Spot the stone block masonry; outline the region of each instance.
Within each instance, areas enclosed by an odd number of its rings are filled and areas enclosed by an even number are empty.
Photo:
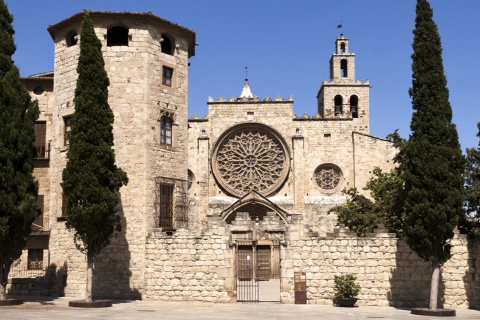
[[[312,304],[332,305],[334,276],[349,273],[356,275],[361,288],[358,305],[408,307],[424,307],[428,305],[430,285],[430,265],[422,260],[400,239],[396,238],[391,234],[378,232],[362,239],[347,231],[337,228],[335,232],[323,237],[300,236],[298,240],[291,239],[286,246],[281,248],[281,303],[294,303],[294,281],[293,276],[295,272],[305,272],[307,279],[307,303]],[[160,232],[152,232],[146,240],[145,279],[143,299],[150,300],[204,301],[222,303],[235,302],[235,247],[223,233],[208,232],[201,237],[196,237],[184,232],[177,232],[170,236]],[[470,239],[463,235],[456,235],[452,242],[452,257],[442,268],[440,287],[439,306],[447,308],[480,308],[480,270],[476,267],[480,264],[479,241]]]

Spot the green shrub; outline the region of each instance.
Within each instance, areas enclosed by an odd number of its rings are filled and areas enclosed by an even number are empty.
[[[334,276],[334,281],[335,285],[334,288],[335,298],[352,298],[356,297],[359,293],[360,289],[360,285],[356,281],[356,277],[352,274],[345,274],[347,275]]]

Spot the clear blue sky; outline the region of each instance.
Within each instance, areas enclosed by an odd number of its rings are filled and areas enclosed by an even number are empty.
[[[369,80],[372,85],[370,105],[371,135],[384,137],[398,128],[402,137],[408,137],[412,110],[408,90],[411,85],[411,57],[416,0],[296,0],[240,0],[236,1],[216,0],[35,0],[5,0],[10,11],[14,16],[15,38],[17,49],[14,59],[23,76],[53,70],[53,42],[46,28],[82,10],[150,12],[195,31],[197,35],[196,55],[190,59],[189,80],[189,115],[197,114],[201,117],[207,113],[207,98],[239,96],[244,82],[244,67],[248,66],[248,79],[254,95],[261,98],[293,95],[295,113],[299,116],[306,112],[312,116],[316,111],[316,95],[322,81],[329,78],[329,59],[334,50],[334,42],[340,31],[336,26],[343,21],[342,33],[350,39],[350,50],[356,53],[356,78]],[[480,27],[478,22],[480,0],[430,0],[442,40],[444,64],[454,116],[453,120],[457,127],[462,148],[478,146],[476,123],[480,121],[480,62]]]

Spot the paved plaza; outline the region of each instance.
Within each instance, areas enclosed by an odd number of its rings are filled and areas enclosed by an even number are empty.
[[[58,298],[50,300],[29,300],[27,296],[23,305],[7,307],[0,307],[0,319],[33,319],[37,320],[68,319],[199,319],[295,319],[303,320],[314,319],[342,320],[347,319],[389,319],[393,320],[408,319],[420,319],[425,320],[446,318],[411,315],[409,310],[389,307],[369,307],[341,308],[332,306],[310,305],[301,305],[266,303],[252,304],[221,304],[190,302],[129,301],[114,301],[113,307],[97,309],[83,309],[68,307],[69,298]],[[479,310],[458,309],[456,317],[449,319],[459,319],[480,320],[480,314]]]

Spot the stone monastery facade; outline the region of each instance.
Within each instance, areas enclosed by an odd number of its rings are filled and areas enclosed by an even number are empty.
[[[362,287],[359,304],[404,306],[424,303],[428,298],[430,268],[393,235],[381,229],[365,238],[359,238],[337,225],[336,218],[328,209],[347,201],[341,190],[352,188],[362,191],[375,166],[390,171],[396,151],[390,141],[370,135],[369,82],[355,79],[355,55],[349,47],[349,39],[341,34],[335,41],[335,50],[330,60],[330,79],[321,83],[317,94],[318,112],[314,115],[294,115],[292,97],[260,98],[253,95],[247,79],[239,97],[208,99],[208,115],[188,117],[188,64],[196,49],[195,32],[149,13],[89,12],[101,43],[106,69],[110,80],[109,102],[115,117],[113,130],[117,165],[127,172],[130,183],[120,189],[121,201],[118,208],[124,228],[95,261],[93,298],[107,298],[228,302],[243,301],[271,301],[331,304],[334,274],[355,273]],[[19,263],[29,271],[40,270],[43,276],[35,281],[22,279],[12,271],[10,294],[64,295],[81,298],[84,293],[86,266],[85,257],[75,248],[72,232],[66,229],[61,182],[69,143],[68,137],[75,108],[73,101],[77,75],[76,70],[83,13],[79,13],[47,28],[54,42],[54,71],[21,79],[34,99],[38,100],[41,113],[36,125],[38,153],[34,173],[39,182],[39,202],[44,212],[34,224],[32,234]],[[466,238],[456,237],[455,255],[443,272],[444,305],[466,307],[479,303],[478,272],[470,266],[480,262]]]

